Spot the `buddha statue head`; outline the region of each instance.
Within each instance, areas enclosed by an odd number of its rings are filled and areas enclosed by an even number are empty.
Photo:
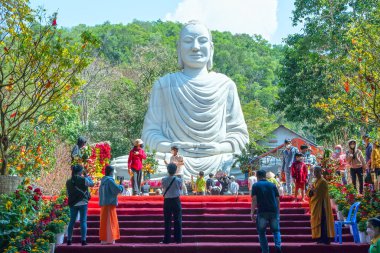
[[[213,61],[214,46],[213,45],[211,32],[209,30],[206,26],[198,21],[193,20],[184,25],[180,33],[179,40],[177,44],[178,62],[180,69],[188,68],[199,69],[206,67],[208,71],[212,69]]]

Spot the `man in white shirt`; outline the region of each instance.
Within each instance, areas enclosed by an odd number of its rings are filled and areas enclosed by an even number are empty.
[[[258,182],[257,181],[256,173],[255,171],[251,171],[251,175],[248,179],[248,189],[250,193],[252,189],[252,185]]]
[[[188,195],[187,188],[183,177],[184,173],[184,158],[178,152],[178,147],[174,146],[172,147],[171,148],[171,152],[172,156],[170,158],[170,163],[172,163],[176,165],[177,166],[177,170],[175,174],[177,177],[182,179],[182,194],[184,195]],[[167,166],[168,164],[166,160],[165,159],[164,161]]]
[[[234,176],[229,177],[231,178],[230,189],[231,195],[238,195],[239,188],[239,184],[236,181]]]

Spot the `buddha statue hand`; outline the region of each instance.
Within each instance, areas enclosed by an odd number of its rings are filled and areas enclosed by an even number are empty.
[[[205,157],[222,154],[225,153],[233,153],[233,149],[231,144],[228,142],[223,142],[219,143],[215,142],[206,143],[202,143],[180,142],[174,142],[171,146],[176,146],[181,150],[181,154],[185,156],[192,157]]]

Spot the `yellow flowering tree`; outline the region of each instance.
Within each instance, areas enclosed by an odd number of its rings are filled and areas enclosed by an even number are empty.
[[[380,8],[378,8],[368,15],[367,19],[361,20],[353,23],[347,34],[348,40],[352,43],[347,46],[348,50],[348,54],[342,57],[336,59],[336,65],[339,66],[337,73],[339,82],[336,86],[336,91],[327,99],[323,100],[316,106],[326,112],[328,120],[338,119],[366,125],[371,129],[380,129],[380,30],[380,26],[376,20],[380,20]]]
[[[8,175],[8,152],[16,137],[19,130],[27,122],[32,122],[35,126],[51,120],[57,112],[61,110],[66,100],[79,90],[82,84],[77,75],[90,63],[91,49],[98,42],[87,32],[82,33],[80,42],[73,42],[69,37],[65,37],[57,27],[57,14],[47,17],[43,10],[34,10],[30,8],[28,0],[1,0],[0,5],[0,125],[0,135],[1,175]]]

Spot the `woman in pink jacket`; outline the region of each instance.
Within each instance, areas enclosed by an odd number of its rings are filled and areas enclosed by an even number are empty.
[[[131,176],[131,179],[133,191],[133,195],[138,195],[141,193],[142,171],[142,167],[143,165],[142,160],[146,159],[146,155],[143,149],[143,141],[140,139],[136,139],[134,142],[134,146],[132,150],[130,151],[128,161],[128,171]]]
[[[346,159],[346,154],[345,154],[341,145],[336,145],[334,149],[334,151],[331,158],[339,163],[339,167],[337,171],[337,174],[341,176],[342,176],[342,182],[343,184],[347,184],[348,173],[347,172],[346,168],[347,164]]]

